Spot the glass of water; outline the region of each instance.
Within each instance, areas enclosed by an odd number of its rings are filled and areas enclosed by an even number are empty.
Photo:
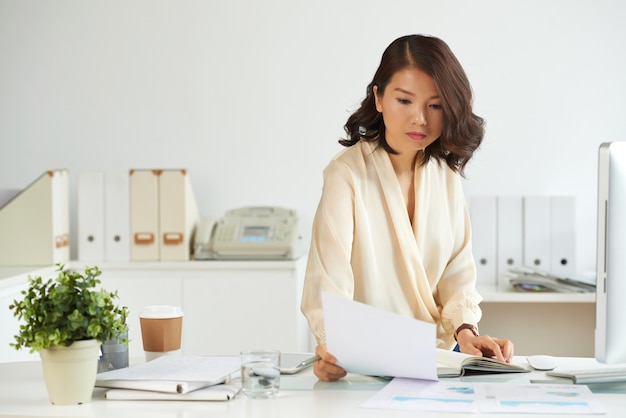
[[[242,391],[247,397],[257,399],[265,399],[274,397],[278,393],[280,385],[280,351],[268,349],[256,349],[256,350],[241,351],[241,373]]]

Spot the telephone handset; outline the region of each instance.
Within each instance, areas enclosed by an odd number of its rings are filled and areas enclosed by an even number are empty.
[[[217,222],[217,218],[202,218],[198,223],[195,230],[194,237],[193,258],[198,259],[211,259],[211,249],[210,249],[212,233]]]
[[[262,206],[240,208],[227,211],[222,219],[203,219],[198,225],[195,236],[194,259],[292,259],[298,256],[300,240],[297,215],[294,210],[276,207]]]

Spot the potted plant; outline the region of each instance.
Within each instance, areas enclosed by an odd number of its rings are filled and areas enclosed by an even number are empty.
[[[41,276],[28,278],[29,283],[27,288],[20,293],[25,297],[20,301],[15,301],[8,307],[14,311],[14,316],[23,321],[15,338],[15,342],[10,344],[16,349],[29,348],[31,352],[40,352],[46,386],[51,404],[82,404],[91,400],[97,372],[100,343],[128,334],[125,319],[128,313],[126,307],[119,307],[114,302],[118,298],[117,291],[112,293],[99,287],[101,270],[97,267],[85,267],[84,274],[76,271],[66,270],[64,264],[57,264],[57,278],[44,280]]]

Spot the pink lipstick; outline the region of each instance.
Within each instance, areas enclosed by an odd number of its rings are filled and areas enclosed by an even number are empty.
[[[424,133],[412,131],[407,133],[407,136],[411,138],[412,140],[419,141],[423,140],[426,136]]]

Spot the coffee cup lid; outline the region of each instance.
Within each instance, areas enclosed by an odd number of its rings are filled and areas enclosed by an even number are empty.
[[[182,317],[183,313],[182,308],[178,306],[160,305],[155,305],[153,306],[147,306],[142,309],[139,316],[142,318],[169,318]]]

